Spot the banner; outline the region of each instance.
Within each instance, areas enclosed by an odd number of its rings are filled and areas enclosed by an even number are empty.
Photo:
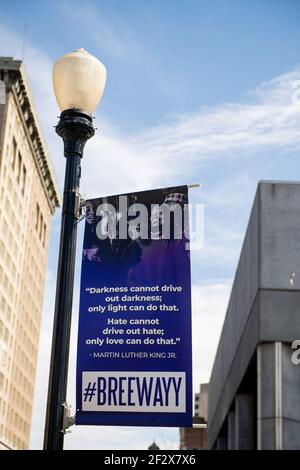
[[[187,427],[192,425],[192,353],[191,330],[191,292],[188,209],[188,186],[182,186],[88,200],[86,204],[86,218],[83,250],[77,358],[76,425],[174,426]]]

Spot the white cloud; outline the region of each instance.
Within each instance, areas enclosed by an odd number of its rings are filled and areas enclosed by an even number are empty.
[[[209,381],[210,374],[221,331],[226,311],[232,284],[232,280],[211,280],[196,284],[192,286],[192,310],[193,314],[192,318],[193,332],[193,360],[194,382],[194,392],[198,391],[200,383],[205,383]]]
[[[92,194],[99,194],[99,188],[104,192],[132,190],[187,181],[191,181],[195,174],[200,172],[203,166],[221,159],[231,160],[244,158],[250,154],[255,155],[260,151],[262,159],[264,152],[275,149],[287,152],[300,148],[300,129],[298,124],[300,117],[300,104],[292,101],[292,85],[300,76],[300,71],[297,70],[265,83],[256,89],[251,95],[251,101],[247,103],[224,103],[218,106],[204,108],[192,115],[179,116],[173,121],[155,128],[147,129],[135,136],[123,136],[110,128],[97,135],[89,145],[88,153],[91,157],[84,160],[85,175],[89,175],[88,188]],[[244,176],[239,183],[239,187],[244,186],[243,191],[235,191],[238,182],[232,180],[223,188],[219,188],[213,200],[224,207],[230,194],[231,201],[235,197],[234,206],[240,206],[241,198],[246,198],[249,192],[244,189],[253,189],[250,183]]]
[[[133,137],[125,137],[110,129],[99,134],[88,145],[89,158],[84,160],[84,174],[90,176],[86,188],[93,194],[99,194],[99,188],[105,193],[116,191],[131,190],[169,184],[172,180],[175,184],[186,181],[191,181],[195,172],[200,172],[203,166],[221,159],[231,160],[243,158],[251,153],[264,152],[271,149],[282,149],[286,152],[300,148],[300,129],[298,124],[300,117],[300,105],[292,102],[292,84],[300,74],[298,70],[269,82],[258,88],[255,92],[256,103],[227,103],[211,108],[205,108],[193,115],[180,116],[172,122],[153,129],[148,129]],[[229,196],[235,199],[235,206],[240,205],[239,199],[247,197],[247,191],[233,191],[236,181],[230,181],[223,190],[219,188],[214,200],[224,207]],[[239,184],[248,188],[252,186],[243,177]]]
[[[136,145],[140,145],[143,151],[161,155],[165,159],[169,159],[180,163],[182,160],[188,166],[214,160],[218,158],[224,158],[224,154],[230,154],[230,158],[241,158],[251,152],[272,148],[280,148],[285,146],[286,150],[300,147],[300,130],[298,124],[300,113],[300,105],[292,102],[292,84],[296,77],[300,77],[300,71],[295,71],[285,75],[283,81],[280,77],[265,84],[255,93],[256,103],[224,103],[215,107],[201,109],[197,114],[180,116],[172,123],[142,133],[135,141]],[[274,102],[270,98],[274,96]]]

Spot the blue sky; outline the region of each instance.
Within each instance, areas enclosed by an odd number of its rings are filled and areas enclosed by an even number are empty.
[[[191,201],[205,204],[205,242],[203,250],[193,253],[193,307],[195,391],[200,383],[208,380],[253,199],[258,181],[262,179],[298,180],[300,140],[300,105],[294,94],[300,86],[300,4],[297,0],[223,1],[177,0],[43,1],[2,1],[0,20],[0,54],[21,57],[24,23],[28,23],[24,58],[32,90],[60,185],[63,181],[64,165],[61,142],[53,130],[58,113],[51,86],[51,68],[54,61],[67,52],[82,46],[100,59],[107,67],[108,81],[100,107],[96,114],[97,135],[87,144],[82,170],[82,193],[88,197],[180,184],[202,182],[201,189],[191,191]],[[59,211],[53,221],[42,328],[31,446],[37,449],[41,444],[50,343],[59,231]],[[133,441],[138,448],[146,448],[154,437],[161,447],[177,448],[178,430],[144,429],[77,428],[65,438],[67,448],[131,448]],[[70,366],[69,401],[74,406],[74,381],[76,328],[78,309],[78,278],[81,256],[77,260],[77,268]],[[82,243],[82,226],[77,244],[79,253]]]

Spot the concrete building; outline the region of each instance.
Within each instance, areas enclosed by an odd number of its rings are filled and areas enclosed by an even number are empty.
[[[201,428],[195,426],[199,425],[207,425],[207,411],[208,389],[208,384],[201,384],[199,393],[195,394],[194,414],[193,421],[193,425],[196,427],[185,428],[180,428],[180,450],[201,449],[207,449],[207,428]]]
[[[27,449],[29,440],[40,325],[51,218],[59,202],[58,192],[48,152],[42,134],[22,63],[11,58],[0,58],[1,101],[0,106],[0,448]]]
[[[300,366],[294,365],[291,360],[292,354],[291,343],[300,337],[300,184],[280,182],[261,182],[258,187],[247,230],[216,355],[209,386],[208,415],[208,448],[227,449],[300,449]]]

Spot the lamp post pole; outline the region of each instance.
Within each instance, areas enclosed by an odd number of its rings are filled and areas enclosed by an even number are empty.
[[[81,160],[86,141],[94,135],[95,131],[93,125],[92,115],[100,101],[106,82],[106,70],[104,65],[96,58],[82,48],[65,55],[55,62],[53,69],[53,85],[57,102],[62,112],[55,132],[63,139],[66,164],[61,225],[60,243],[58,264],[52,345],[44,440],[44,450],[62,450],[66,426],[65,422],[69,351],[76,249],[77,225],[80,212],[80,200],[79,187],[81,172]]]
[[[69,350],[75,263],[77,227],[80,205],[80,199],[79,190],[81,167],[80,165],[85,142],[95,134],[91,116],[75,108],[62,111],[56,130],[57,134],[64,140],[64,154],[66,158],[66,165],[62,212],[59,256],[58,265],[53,333],[46,418],[44,441],[44,450],[62,450],[64,438],[64,414],[66,399],[68,371]]]

